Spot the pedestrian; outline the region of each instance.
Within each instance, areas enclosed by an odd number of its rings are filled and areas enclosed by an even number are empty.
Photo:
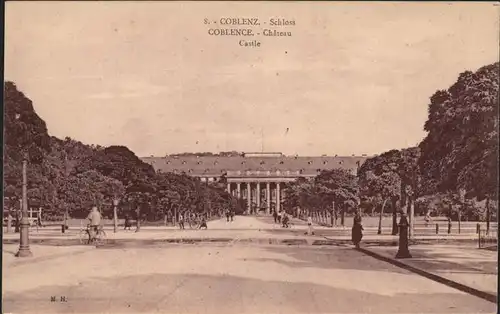
[[[232,210],[231,209],[230,214],[231,222],[233,222],[235,214],[236,213]]]
[[[201,220],[201,221],[199,229],[204,228],[206,231],[207,227],[207,223],[205,217],[203,216]]]
[[[353,224],[352,231],[352,240],[356,248],[359,248],[361,240],[362,240],[363,234],[362,232],[364,229],[362,225],[362,219],[360,214],[356,213]]]
[[[230,215],[230,211],[229,208],[226,212],[227,223],[228,221],[229,223]]]
[[[182,229],[180,230],[185,229],[184,226],[184,218],[182,214],[179,214],[179,219],[178,224],[179,222],[179,228]]]
[[[278,215],[276,211],[273,211],[274,222],[277,223],[278,221]]]
[[[305,234],[308,235],[313,235],[315,234],[313,228],[313,223],[311,215],[308,215],[307,221],[308,229]]]
[[[125,217],[124,229],[125,231],[128,227],[128,230],[131,230],[132,223],[131,223],[129,215],[127,214]]]
[[[282,218],[282,214],[281,210],[278,214],[278,224],[281,224]]]

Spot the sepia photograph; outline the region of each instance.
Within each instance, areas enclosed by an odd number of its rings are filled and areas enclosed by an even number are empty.
[[[2,313],[316,314],[325,313],[498,313],[498,200],[500,44],[500,4],[492,2],[183,1],[9,1],[5,3],[3,131]]]

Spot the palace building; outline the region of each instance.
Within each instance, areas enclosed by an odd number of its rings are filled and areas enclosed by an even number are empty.
[[[236,156],[198,156],[194,155],[184,156],[148,157],[141,158],[143,161],[153,166],[156,171],[177,173],[197,177],[203,182],[214,182],[225,176],[227,183],[227,192],[246,201],[248,214],[263,211],[268,214],[274,210],[279,211],[284,197],[282,188],[284,183],[296,180],[301,177],[310,179],[316,176],[323,170],[329,170],[337,168],[347,169],[355,174],[364,161],[369,157],[365,155],[359,156],[328,156],[324,155],[319,157],[291,156],[286,156],[281,153],[246,153]]]

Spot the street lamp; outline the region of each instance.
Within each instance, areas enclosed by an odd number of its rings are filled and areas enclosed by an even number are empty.
[[[118,226],[117,207],[119,203],[120,200],[118,198],[114,198],[116,199],[113,199],[113,209],[114,229],[114,233],[118,232],[117,231]]]
[[[23,158],[22,167],[22,180],[23,178],[22,187],[22,214],[20,234],[20,243],[19,250],[16,255],[18,257],[30,257],[33,255],[30,249],[29,244],[29,227],[28,212],[27,189],[27,154],[24,154]]]
[[[406,209],[402,211],[399,226],[399,246],[398,251],[396,255],[396,258],[410,258],[412,257],[409,251],[409,244],[408,233],[409,225],[407,217],[407,209]]]

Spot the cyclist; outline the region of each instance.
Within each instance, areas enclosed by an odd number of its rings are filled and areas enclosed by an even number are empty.
[[[285,212],[283,212],[282,219],[282,227],[285,228],[289,228],[289,217],[287,213]]]
[[[97,235],[101,221],[102,217],[96,206],[94,206],[90,212],[87,218],[89,221],[89,226],[88,224],[89,232],[89,243],[95,239]]]

